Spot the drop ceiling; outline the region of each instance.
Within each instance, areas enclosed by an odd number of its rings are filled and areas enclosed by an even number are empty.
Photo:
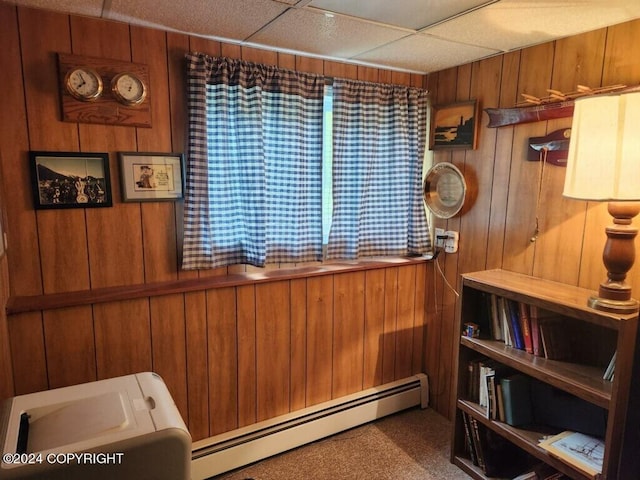
[[[124,22],[201,36],[232,43],[402,71],[428,73],[468,63],[479,59],[640,18],[640,0],[330,0],[14,0],[10,3]]]

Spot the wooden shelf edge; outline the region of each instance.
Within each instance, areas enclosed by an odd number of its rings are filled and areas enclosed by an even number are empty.
[[[421,257],[400,257],[384,260],[359,261],[330,263],[286,269],[276,269],[253,273],[243,273],[215,276],[201,278],[109,287],[69,292],[38,295],[9,297],[6,307],[6,314],[10,315],[54,309],[74,307],[94,304],[200,291],[212,289],[290,280],[342,273],[428,263],[428,259]]]
[[[530,376],[599,406],[606,409],[610,408],[612,393],[612,383],[602,379],[602,372],[596,367],[579,366],[565,362],[550,360],[543,357],[538,357],[512,347],[508,347],[499,341],[478,339],[461,336],[461,345],[484,355],[495,359],[504,364],[515,368]],[[566,385],[572,385],[569,390]]]
[[[487,427],[496,432],[528,453],[541,461],[550,465],[557,470],[577,480],[590,480],[590,478],[570,465],[551,455],[545,450],[540,447],[534,439],[542,435],[537,432],[530,431],[513,427],[507,424],[486,418],[485,410],[475,403],[460,399],[456,402],[458,408],[473,416]]]

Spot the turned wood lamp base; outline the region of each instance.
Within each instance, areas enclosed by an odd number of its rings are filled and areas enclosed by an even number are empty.
[[[588,305],[594,309],[624,314],[631,314],[639,311],[639,302],[631,297],[631,288],[625,281],[626,275],[633,265],[635,258],[635,238],[639,230],[632,226],[632,220],[640,211],[640,202],[609,202],[608,210],[613,218],[613,225],[606,228],[607,238],[603,253],[603,261],[607,271],[607,280],[600,284],[597,296],[592,296],[588,301]]]

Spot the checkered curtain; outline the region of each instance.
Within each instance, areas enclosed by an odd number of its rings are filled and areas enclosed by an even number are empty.
[[[392,255],[415,255],[427,253],[431,248],[422,195],[422,168],[426,137],[427,91],[421,89],[336,79],[333,84],[333,126],[334,144],[333,148],[334,212],[327,254],[329,258],[351,258]]]
[[[183,269],[211,268],[226,265],[244,263],[260,266],[274,262],[302,262],[322,259],[322,149],[323,77],[225,58],[212,58],[202,53],[187,54],[189,122],[189,151],[187,163],[187,186],[185,194]]]

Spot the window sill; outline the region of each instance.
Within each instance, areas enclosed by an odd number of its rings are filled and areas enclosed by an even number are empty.
[[[395,257],[377,260],[341,261],[308,266],[238,273],[203,278],[120,286],[61,293],[27,296],[15,296],[8,299],[6,310],[8,315],[102,303],[144,298],[221,288],[313,277],[347,272],[369,270],[424,263],[431,259],[427,257]]]

